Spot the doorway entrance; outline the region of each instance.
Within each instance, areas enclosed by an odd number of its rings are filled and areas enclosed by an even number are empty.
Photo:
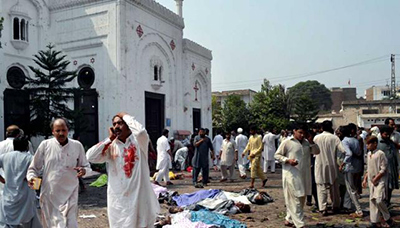
[[[201,109],[195,108],[193,108],[193,132],[195,132],[196,128],[198,131],[201,127]]]
[[[161,94],[153,93],[149,92],[145,92],[145,127],[149,135],[151,141],[153,145],[156,145],[157,140],[161,135],[165,122],[165,105],[164,107],[165,101],[165,95]]]

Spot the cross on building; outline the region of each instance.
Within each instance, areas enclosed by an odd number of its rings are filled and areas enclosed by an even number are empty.
[[[195,101],[198,101],[197,93],[199,89],[198,85],[197,87],[198,82],[196,80],[195,85],[193,88],[195,91]]]

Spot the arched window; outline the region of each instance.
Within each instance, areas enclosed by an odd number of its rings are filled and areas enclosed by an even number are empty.
[[[88,67],[85,67],[81,69],[78,74],[78,83],[81,88],[86,89],[90,89],[90,88],[93,84],[95,80],[95,74],[92,68]]]
[[[17,18],[14,18],[13,23],[13,36],[14,40],[19,40],[19,18],[15,17]]]
[[[162,71],[163,69],[161,65],[159,68],[159,81],[162,81]]]
[[[25,19],[21,19],[20,25],[20,29],[21,33],[20,32],[21,40],[26,40],[26,36]]]
[[[28,34],[29,28],[28,30],[29,26],[29,21],[26,21],[26,40],[28,43],[29,39],[29,32]]]
[[[158,81],[159,77],[159,74],[158,67],[156,64],[154,67],[154,80],[157,81]]]

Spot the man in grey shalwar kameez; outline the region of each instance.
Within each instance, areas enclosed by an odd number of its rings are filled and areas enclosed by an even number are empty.
[[[388,161],[387,168],[387,194],[386,201],[387,205],[391,205],[390,204],[392,193],[394,189],[399,189],[399,183],[398,179],[399,175],[399,154],[395,144],[390,138],[393,132],[393,128],[385,125],[380,128],[380,135],[378,135],[378,149],[383,151]]]
[[[9,228],[11,227],[26,228],[38,228],[42,227],[37,214],[36,206],[35,191],[30,189],[27,182],[26,177],[27,170],[33,158],[33,157],[29,152],[29,143],[27,139],[23,137],[18,137],[13,140],[14,151],[0,155],[0,168],[3,168],[4,172],[5,185],[4,186],[3,196],[0,201],[0,228],[6,227]]]

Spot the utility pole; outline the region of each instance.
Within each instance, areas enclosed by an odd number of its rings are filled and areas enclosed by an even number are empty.
[[[393,54],[391,54],[391,81],[390,96],[391,98],[395,98],[396,96],[396,90],[395,73],[395,55]]]

